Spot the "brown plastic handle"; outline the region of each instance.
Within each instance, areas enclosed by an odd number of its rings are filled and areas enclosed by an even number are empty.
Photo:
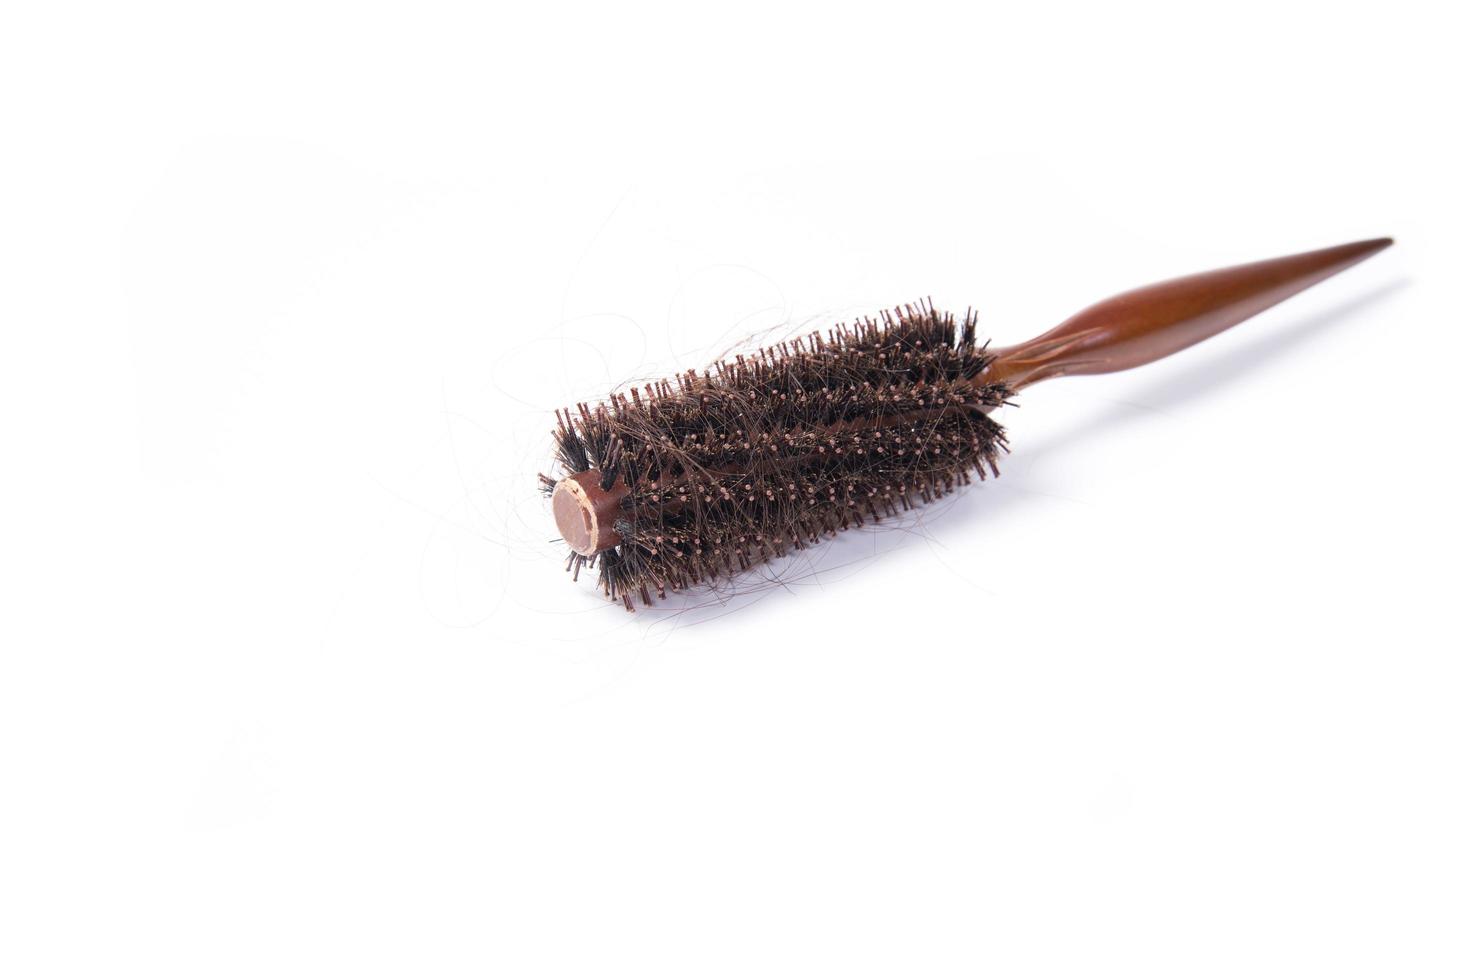
[[[1043,335],[1014,346],[991,351],[996,358],[978,378],[983,382],[1005,382],[1016,390],[1045,379],[1067,375],[1108,373],[1143,365],[1196,344],[1377,253],[1393,243],[1392,238],[1379,238],[1207,272],[1162,282],[1123,293],[1089,307]]]

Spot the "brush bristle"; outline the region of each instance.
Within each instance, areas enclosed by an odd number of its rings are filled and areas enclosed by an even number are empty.
[[[1004,429],[986,414],[1011,394],[1006,386],[972,381],[992,359],[976,342],[973,312],[962,321],[923,303],[755,353],[614,396],[604,405],[558,414],[557,457],[566,475],[600,469],[604,491],[622,480],[628,489],[614,526],[622,542],[588,557],[572,552],[567,565],[574,575],[587,563],[598,568],[604,592],[628,606],[719,577],[728,576],[852,526],[880,520],[968,484],[972,473],[998,475],[997,457],[1005,451]],[[542,475],[542,488],[549,494],[558,481]]]

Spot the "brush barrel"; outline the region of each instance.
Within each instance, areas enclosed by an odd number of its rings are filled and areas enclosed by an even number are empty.
[[[1132,290],[1090,306],[1047,333],[1015,346],[991,350],[995,360],[977,377],[984,382],[1002,382],[1016,390],[1052,377],[1116,372],[1146,364],[1196,344],[1373,255],[1392,244],[1391,238],[1379,238],[1192,275]]]

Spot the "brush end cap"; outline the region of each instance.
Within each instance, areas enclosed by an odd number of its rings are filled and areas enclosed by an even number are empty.
[[[555,487],[552,496],[553,516],[563,539],[572,551],[586,557],[619,544],[621,539],[614,527],[618,506],[628,489],[619,480],[610,491],[602,489],[602,473],[597,470],[588,470],[563,478]]]

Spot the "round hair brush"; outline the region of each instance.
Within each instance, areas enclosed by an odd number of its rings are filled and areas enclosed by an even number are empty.
[[[767,348],[609,397],[605,404],[557,413],[556,456],[566,475],[558,480],[541,474],[575,576],[587,564],[597,569],[604,593],[627,606],[739,571],[848,528],[891,516],[998,472],[997,458],[1008,450],[1004,430],[989,414],[1022,388],[1053,377],[1118,371],[1151,362],[1202,341],[1391,245],[1385,237],[1223,269],[1143,287],[1098,303],[1032,340],[999,349],[977,342],[975,313],[960,319],[925,302]]]

